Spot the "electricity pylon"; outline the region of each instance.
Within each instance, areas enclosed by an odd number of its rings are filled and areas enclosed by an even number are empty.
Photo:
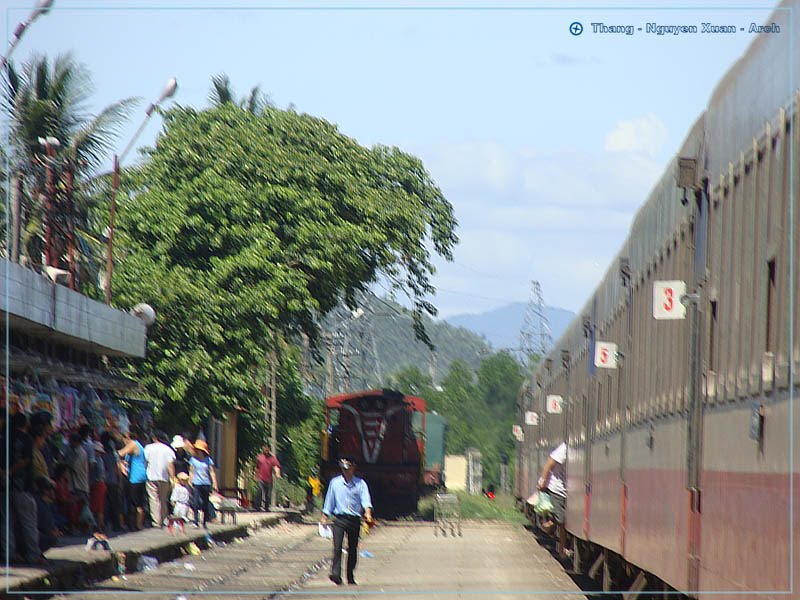
[[[531,287],[531,293],[520,335],[520,351],[523,364],[527,367],[531,358],[535,354],[541,357],[547,353],[552,345],[552,337],[548,318],[546,314],[541,286],[539,282],[534,280]]]

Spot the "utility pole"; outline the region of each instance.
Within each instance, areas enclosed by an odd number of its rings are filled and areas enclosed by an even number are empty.
[[[325,334],[326,352],[325,369],[326,367],[325,386],[325,396],[328,397],[332,396],[334,392],[334,342],[331,334]]]
[[[273,331],[271,334],[270,347],[267,353],[267,366],[265,382],[265,419],[269,432],[269,440],[271,452],[273,456],[277,456],[277,362],[278,358],[277,351],[277,336]],[[275,507],[276,499],[276,489],[274,485],[271,492],[270,505]]]
[[[383,381],[382,370],[375,337],[371,321],[369,324],[369,333],[370,337],[373,356],[377,378],[378,384],[381,388],[383,385]]]

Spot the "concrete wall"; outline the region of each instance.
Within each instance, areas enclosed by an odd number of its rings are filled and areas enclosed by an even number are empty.
[[[36,335],[43,335],[61,343],[74,346],[86,351],[110,355],[125,355],[142,358],[145,354],[146,328],[142,320],[125,312],[90,299],[62,285],[57,285],[45,276],[3,259],[0,263],[0,286],[3,290],[4,310],[7,306],[11,328],[28,331]]]

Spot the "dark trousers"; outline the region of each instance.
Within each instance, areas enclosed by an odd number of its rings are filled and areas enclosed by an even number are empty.
[[[194,484],[193,491],[194,524],[198,526],[198,513],[201,509],[203,512],[203,525],[205,526],[209,519],[213,518],[211,513],[209,497],[211,489],[211,485],[206,485]]]
[[[258,481],[259,495],[257,508],[263,511],[269,511],[273,484],[272,481]]]
[[[333,542],[333,558],[331,568],[331,576],[341,578],[341,560],[344,535],[347,535],[348,544],[347,548],[348,552],[347,559],[347,577],[348,581],[353,580],[358,556],[358,544],[361,524],[360,517],[345,515],[336,515],[332,524]]]

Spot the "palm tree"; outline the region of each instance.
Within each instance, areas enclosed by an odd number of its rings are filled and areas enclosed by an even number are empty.
[[[58,268],[63,263],[67,237],[72,235],[76,226],[91,238],[89,219],[94,196],[90,191],[91,177],[112,149],[112,143],[125,119],[139,99],[129,98],[112,104],[95,115],[88,114],[86,105],[91,93],[90,76],[85,67],[66,54],[51,61],[45,56],[35,56],[18,71],[12,64],[7,64],[8,90],[4,99],[11,113],[11,146],[9,153],[11,168],[12,213],[20,216],[21,226],[17,235],[22,237],[20,245],[18,237],[12,235],[12,255],[17,244],[29,265],[40,265],[43,242],[42,230],[46,219],[53,232],[51,255]],[[49,138],[59,141],[55,152],[51,144],[49,155],[42,141]]]
[[[212,77],[212,87],[209,95],[209,99],[213,105],[218,106],[229,103],[233,104],[257,116],[262,114],[265,108],[272,105],[269,97],[261,93],[260,86],[254,86],[248,95],[243,97],[237,101],[228,75],[223,73]]]

